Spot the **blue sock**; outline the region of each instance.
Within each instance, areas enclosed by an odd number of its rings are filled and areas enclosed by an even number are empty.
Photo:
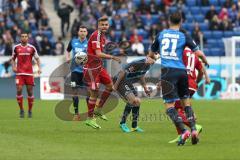
[[[74,98],[73,96],[73,102],[74,110],[75,114],[78,114],[79,113],[78,109],[79,99],[76,95]]]
[[[132,106],[128,103],[127,103],[124,110],[120,124],[126,123],[126,120],[132,109]]]
[[[176,111],[175,107],[171,107],[167,109],[166,112],[166,113],[170,118],[172,120],[176,127],[180,129],[183,134],[185,130],[182,118],[179,116],[177,110]]]
[[[188,120],[189,124],[191,128],[191,130],[196,130],[195,123],[194,113],[191,106],[186,106],[184,109],[184,110],[186,114],[186,116]]]
[[[133,106],[132,109],[132,119],[133,117],[132,122],[132,128],[136,128],[137,126],[138,118],[139,116],[139,112],[140,106]]]

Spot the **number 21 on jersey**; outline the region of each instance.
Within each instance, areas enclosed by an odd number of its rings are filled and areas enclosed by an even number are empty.
[[[177,57],[176,51],[177,45],[177,41],[179,40],[175,39],[165,38],[163,39],[161,44],[162,44],[161,53],[164,57],[165,56]],[[171,49],[170,52],[167,50]]]

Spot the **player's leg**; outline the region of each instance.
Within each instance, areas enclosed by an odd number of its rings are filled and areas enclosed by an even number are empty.
[[[96,90],[94,90],[90,89],[89,92],[90,92],[90,96],[88,102],[88,118],[85,123],[86,125],[90,126],[95,129],[102,128],[96,123],[96,119],[94,117],[94,108],[95,108],[98,95],[98,91]]]
[[[72,95],[74,96],[72,96],[74,111],[74,115],[73,119],[74,121],[78,121],[80,120],[79,111],[79,101],[78,92],[78,88],[80,84],[80,81],[82,78],[81,74],[76,72],[72,72],[71,75],[71,79]]]
[[[188,80],[187,74],[186,73],[184,77],[183,75],[181,79],[179,79],[178,88],[179,88],[178,93],[182,103],[184,107],[184,111],[188,121],[191,129],[192,143],[193,144],[197,144],[199,140],[198,139],[198,134],[196,130],[194,114],[193,110],[191,106],[191,102],[189,97],[190,97],[189,91]]]
[[[34,101],[33,90],[33,85],[26,85],[28,97],[28,117],[31,118],[32,118],[32,109]]]
[[[112,91],[113,85],[111,78],[107,72],[106,69],[103,68],[101,71],[100,76],[99,74],[100,82],[100,83],[105,85],[105,89],[102,93],[100,99],[100,101],[97,107],[101,108],[101,106],[102,108],[104,104],[110,95]]]
[[[179,115],[175,107],[175,100],[176,102],[179,98],[177,92],[178,94],[178,85],[177,87],[178,79],[182,78],[181,77],[179,74],[179,71],[174,70],[167,68],[163,68],[161,71],[163,76],[161,77],[162,91],[163,96],[164,104],[166,108],[166,113],[170,118],[175,125],[175,127],[180,129],[181,134],[180,138],[178,142],[178,145],[183,145],[190,135],[190,133],[189,131],[185,129],[182,118]],[[170,85],[173,87],[169,88],[169,86]]]
[[[20,118],[24,118],[24,114],[23,101],[22,89],[24,84],[22,77],[23,76],[16,76],[16,87],[17,91],[16,98],[19,106],[20,112]]]
[[[34,99],[33,91],[34,81],[34,77],[32,76],[24,76],[26,86],[28,97],[28,117],[31,118],[32,118],[32,110]]]
[[[111,78],[105,69],[102,69],[100,75],[99,74],[100,82],[100,83],[105,85],[105,89],[102,93],[100,99],[100,100],[97,106],[96,106],[97,108],[95,114],[96,112],[96,115],[100,116],[101,119],[106,120],[107,120],[107,118],[102,111],[102,107],[103,107],[106,101],[110,95],[112,91],[113,85]]]

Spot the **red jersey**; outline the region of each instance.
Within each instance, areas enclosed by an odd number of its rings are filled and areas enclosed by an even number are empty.
[[[198,71],[202,70],[202,64],[199,59],[198,56],[197,56],[189,49],[185,49],[183,55],[183,61],[185,66],[186,66],[188,77],[189,85],[189,89],[197,90],[197,81],[196,83],[197,78],[196,73],[196,68]]]
[[[105,35],[98,30],[94,31],[96,32],[93,32],[88,41],[88,49],[87,47],[88,59],[87,66],[94,65],[94,66],[97,65],[96,59],[100,61],[98,63],[102,63],[101,59],[96,56],[96,49],[100,49],[103,52],[104,47],[106,42],[106,38]]]
[[[17,71],[16,75],[33,75],[32,60],[34,56],[35,59],[39,57],[36,48],[32,45],[28,44],[25,46],[23,46],[20,44],[14,46],[12,55],[12,59],[15,61],[17,57]]]

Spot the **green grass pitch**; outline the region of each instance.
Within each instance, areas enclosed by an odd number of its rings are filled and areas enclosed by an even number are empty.
[[[87,160],[91,159],[96,160],[150,160],[154,159],[171,160],[200,160],[204,159],[213,160],[228,160],[239,159],[240,153],[240,125],[240,101],[193,101],[193,106],[198,118],[198,123],[204,126],[199,145],[193,146],[189,142],[184,146],[179,147],[174,144],[168,144],[167,142],[176,137],[175,129],[170,121],[164,116],[165,112],[161,100],[146,99],[142,102],[140,119],[139,124],[145,131],[144,133],[122,133],[119,128],[119,121],[124,105],[122,101],[115,110],[107,114],[110,121],[106,122],[99,120],[97,121],[103,128],[99,130],[95,130],[88,127],[82,122],[68,122],[59,120],[55,115],[54,110],[57,101],[46,101],[36,100],[33,112],[33,119],[22,119],[18,118],[18,110],[16,100],[1,100],[0,107],[0,160]],[[79,108],[86,108],[84,105]]]

